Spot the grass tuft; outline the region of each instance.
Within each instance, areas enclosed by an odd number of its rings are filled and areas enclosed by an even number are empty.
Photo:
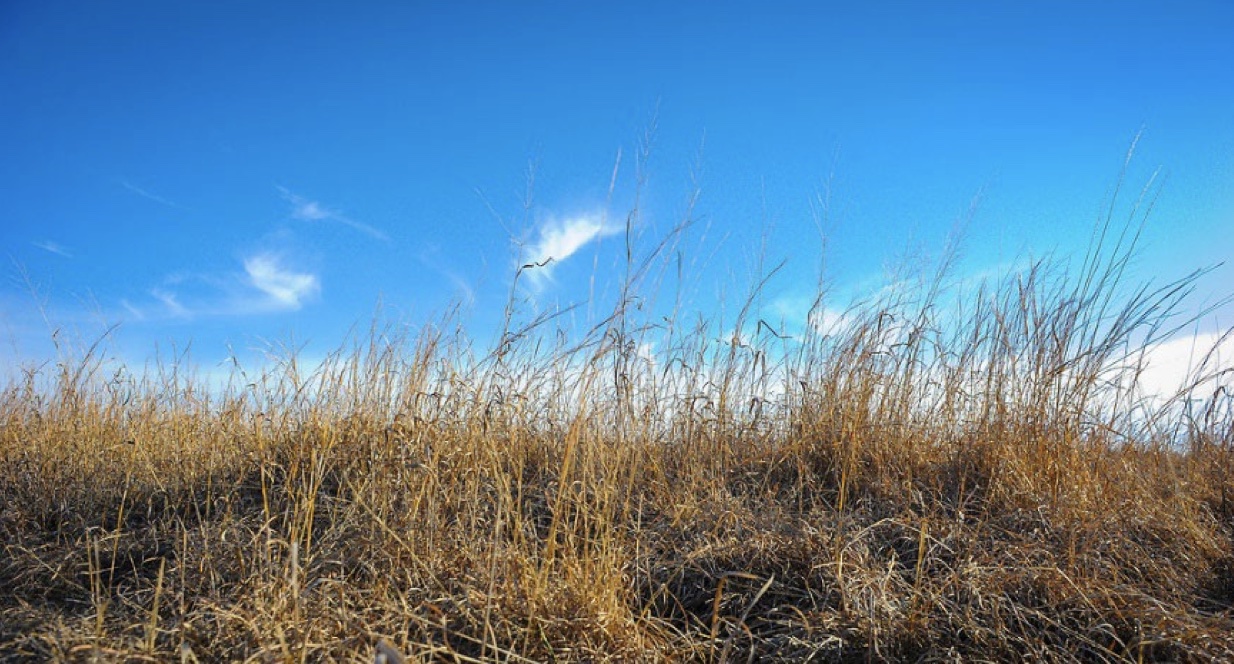
[[[759,316],[759,281],[733,323],[691,322],[678,311],[652,316],[657,264],[672,265],[679,228],[641,259],[632,254],[613,310],[583,335],[569,335],[555,316],[520,316],[516,302],[492,351],[482,355],[449,317],[412,338],[380,326],[311,368],[290,352],[255,377],[238,370],[226,387],[206,385],[179,362],[138,375],[109,369],[96,347],[56,366],[31,369],[0,392],[0,658],[4,660],[371,661],[374,651],[391,661],[845,661],[1036,660],[1067,661],[1231,661],[1234,648],[1234,402],[1214,371],[1167,399],[1149,398],[1137,385],[1141,346],[1177,329],[1179,305],[1203,273],[1160,287],[1125,287],[1136,231],[1105,224],[1078,271],[1045,261],[978,288],[952,277],[949,257],[828,318],[821,294],[805,330],[793,338]]]

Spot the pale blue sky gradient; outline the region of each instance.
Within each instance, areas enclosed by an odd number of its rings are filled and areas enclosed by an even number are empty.
[[[1106,205],[1132,138],[1143,132],[1130,169],[1123,211],[1157,168],[1163,183],[1134,277],[1166,280],[1234,257],[1234,5],[1228,2],[834,3],[455,3],[15,2],[0,4],[0,239],[7,256],[0,306],[5,364],[50,357],[53,328],[90,339],[115,322],[110,351],[132,362],[190,342],[203,365],[292,337],[324,353],[382,305],[388,315],[421,321],[461,300],[478,339],[488,340],[509,294],[521,239],[525,261],[557,254],[553,266],[525,281],[517,296],[538,309],[579,301],[624,258],[623,224],[634,197],[640,139],[655,121],[655,133],[639,202],[644,245],[677,223],[697,182],[697,224],[683,246],[698,274],[687,305],[708,314],[748,287],[764,240],[768,264],[788,260],[765,299],[786,312],[810,298],[818,279],[820,198],[829,191],[826,282],[840,294],[878,282],[886,266],[914,246],[935,252],[974,203],[961,269],[975,274],[1003,269],[1026,256],[1080,254]],[[1202,285],[1201,300],[1234,291],[1231,268],[1221,267]],[[534,172],[532,207],[523,214],[530,170]],[[1207,326],[1234,324],[1228,308]]]

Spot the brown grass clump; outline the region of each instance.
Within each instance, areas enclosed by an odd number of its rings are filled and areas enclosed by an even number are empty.
[[[386,327],[307,372],[293,353],[255,378],[238,371],[228,387],[206,386],[181,362],[137,376],[116,369],[94,351],[6,386],[0,399],[0,660],[370,661],[380,639],[412,661],[1230,661],[1234,654],[1234,403],[1210,380],[1162,404],[1136,393],[1134,348],[1161,335],[1198,274],[1160,289],[1122,287],[1133,241],[1101,240],[1077,273],[1046,262],[974,292],[951,280],[946,268],[909,278],[790,341],[758,316],[757,292],[716,342],[717,325],[684,326],[677,315],[639,317],[638,294],[671,240],[631,267],[614,311],[580,338],[558,333],[550,316],[518,326],[514,309],[492,353],[480,356],[458,328],[444,321],[409,339]],[[656,342],[654,362],[641,349]]]

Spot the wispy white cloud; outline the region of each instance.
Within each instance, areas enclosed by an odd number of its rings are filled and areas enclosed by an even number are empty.
[[[39,248],[54,254],[67,258],[72,258],[73,256],[69,249],[60,244],[50,240],[32,242],[33,245]]]
[[[137,300],[121,299],[119,304],[128,320],[151,322],[172,319],[188,321],[212,318],[256,315],[299,310],[320,293],[321,283],[317,274],[290,266],[284,255],[273,251],[262,251],[241,259],[243,269],[220,273],[178,271],[169,274],[156,286],[147,290],[148,299]]]
[[[535,242],[525,247],[520,262],[525,266],[533,266],[526,269],[532,287],[541,288],[551,279],[555,267],[568,259],[587,244],[605,237],[620,233],[623,229],[619,226],[606,225],[601,214],[586,214],[560,219],[551,219],[539,228]]]
[[[297,272],[285,267],[277,255],[270,253],[262,253],[246,259],[244,264],[250,285],[265,294],[273,308],[287,310],[299,310],[303,305],[304,300],[317,294],[321,287],[317,276],[309,273]]]
[[[459,298],[464,306],[470,306],[474,304],[476,299],[476,295],[475,290],[471,284],[460,276],[452,272],[444,272],[445,276],[451,281]]]
[[[463,305],[470,306],[475,303],[476,297],[475,289],[471,282],[460,274],[452,265],[453,261],[446,261],[439,258],[440,248],[434,245],[429,245],[419,252],[417,257],[421,264],[440,275],[452,284],[455,291],[455,295]]]
[[[168,315],[177,318],[188,318],[193,317],[193,312],[181,303],[177,294],[171,291],[160,288],[151,289],[150,294],[164,306]]]
[[[146,315],[144,311],[135,306],[126,299],[121,299],[120,302],[121,306],[126,310],[133,320],[141,321],[146,319]]]
[[[165,206],[183,210],[185,208],[175,202],[137,186],[125,180],[121,180],[120,185],[131,192],[149,200]]]
[[[341,224],[382,241],[388,241],[389,237],[382,231],[370,225],[353,219],[316,201],[303,197],[281,186],[276,187],[285,201],[292,205],[291,217],[304,221],[327,221]]]

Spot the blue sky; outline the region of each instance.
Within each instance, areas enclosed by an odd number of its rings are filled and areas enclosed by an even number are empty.
[[[482,342],[497,324],[520,260],[557,259],[523,281],[515,296],[541,310],[587,298],[624,260],[623,224],[637,191],[643,247],[677,223],[697,185],[696,225],[682,247],[694,277],[686,305],[710,315],[748,289],[762,250],[770,263],[788,261],[766,292],[767,306],[789,318],[814,292],[820,256],[819,199],[826,198],[827,284],[838,294],[866,288],[908,250],[938,251],[957,221],[970,217],[961,269],[975,275],[999,270],[1026,256],[1079,255],[1107,203],[1131,140],[1142,130],[1121,210],[1159,168],[1164,182],[1136,266],[1136,278],[1166,280],[1234,257],[1234,5],[1228,2],[836,3],[452,3],[10,2],[0,5],[0,235],[6,255],[0,298],[4,364],[50,358],[52,330],[90,340],[115,323],[108,350],[132,363],[189,343],[203,365],[291,338],[321,353],[336,346],[354,325],[366,326],[380,302],[385,315],[416,322],[463,301],[468,325]],[[1226,265],[1201,284],[1200,301],[1233,291],[1234,272]],[[647,163],[636,170],[643,135],[655,126]],[[1209,331],[1234,322],[1227,308],[1203,323]]]

